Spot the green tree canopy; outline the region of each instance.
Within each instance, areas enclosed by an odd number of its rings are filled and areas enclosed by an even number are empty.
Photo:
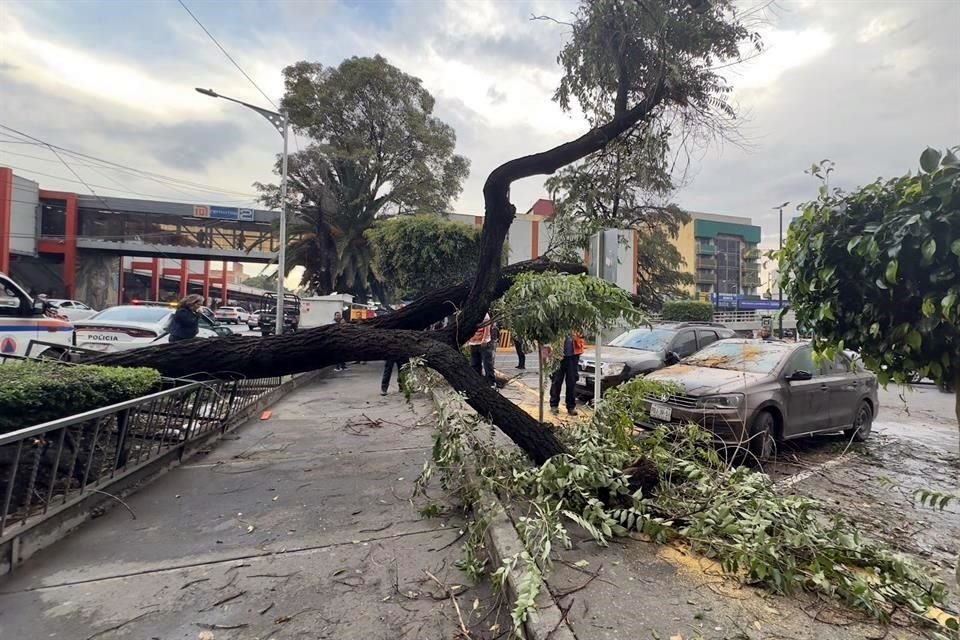
[[[422,295],[434,290],[465,280],[475,273],[480,252],[480,228],[428,215],[398,217],[378,222],[365,233],[373,250],[373,271],[390,296],[405,299]]]
[[[941,383],[960,384],[960,163],[956,148],[943,154],[929,147],[920,157],[921,172],[871,184],[849,193],[822,185],[818,199],[802,206],[802,215],[791,224],[780,262],[784,290],[795,307],[798,324],[813,330],[821,349],[855,349],[884,385],[891,380],[902,384],[916,375],[927,376]],[[811,173],[825,179],[832,167],[814,165]]]
[[[456,140],[453,129],[433,115],[434,100],[418,79],[389,64],[384,57],[350,58],[334,68],[303,60],[284,69],[286,93],[281,103],[296,131],[311,138],[306,149],[289,157],[289,204],[294,212],[290,232],[296,239],[290,248],[287,270],[299,265],[305,268],[302,284],[322,295],[335,290],[363,296],[382,293],[372,270],[372,254],[364,233],[382,213],[392,211],[443,211],[458,193],[470,167],[467,159],[454,153]],[[277,185],[259,185],[265,202],[274,206],[280,202]]]

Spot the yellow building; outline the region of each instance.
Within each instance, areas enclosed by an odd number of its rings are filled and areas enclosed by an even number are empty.
[[[761,228],[752,224],[749,218],[697,212],[689,212],[692,221],[682,226],[673,242],[684,259],[687,272],[694,276],[694,283],[689,289],[691,294],[701,299],[716,302],[718,290],[720,295],[720,306],[735,305],[736,295],[756,296],[760,281],[758,248],[761,238]]]

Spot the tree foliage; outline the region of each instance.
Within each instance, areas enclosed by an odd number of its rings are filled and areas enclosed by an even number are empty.
[[[531,342],[549,344],[574,332],[585,334],[623,322],[638,324],[645,321],[645,315],[635,307],[625,291],[606,281],[583,274],[573,275],[547,272],[538,274],[530,273],[521,274],[496,306],[496,318],[510,331]]]
[[[467,279],[475,273],[480,251],[480,228],[428,215],[404,216],[378,222],[365,234],[373,249],[373,271],[391,296],[405,299],[422,295]]]
[[[823,347],[856,350],[884,384],[891,381],[903,383],[917,375],[952,384],[960,380],[960,162],[955,149],[944,154],[929,148],[920,157],[921,172],[870,184],[850,193],[821,186],[818,199],[802,206],[803,215],[791,225],[780,261],[784,290],[796,309],[798,324],[812,329]],[[811,172],[825,179],[832,166],[815,165]]]
[[[379,287],[372,273],[372,254],[364,233],[384,211],[441,211],[458,195],[469,168],[468,160],[454,153],[456,138],[453,129],[433,115],[434,100],[420,80],[397,69],[380,56],[369,58],[350,57],[335,68],[302,61],[283,69],[286,89],[282,104],[295,130],[310,137],[309,147],[289,157],[289,201],[295,212],[291,232],[297,239],[290,248],[287,270],[298,265],[305,267],[303,285],[323,294],[336,290],[362,296]],[[259,185],[268,204],[279,204],[278,187]]]
[[[664,303],[662,310],[662,318],[667,321],[694,321],[707,322],[712,321],[714,312],[713,305],[707,302],[692,300],[675,300]]]

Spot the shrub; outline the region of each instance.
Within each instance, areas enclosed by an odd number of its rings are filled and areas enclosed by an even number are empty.
[[[125,401],[159,389],[161,380],[158,371],[146,368],[122,368],[86,365],[68,366],[53,362],[25,361],[0,365],[0,433],[7,432]]]
[[[665,302],[662,309],[662,319],[668,321],[700,321],[707,322],[712,321],[714,311],[712,303],[692,300],[679,300]]]

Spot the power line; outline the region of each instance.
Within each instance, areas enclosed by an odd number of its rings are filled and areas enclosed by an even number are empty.
[[[52,148],[72,156],[94,161],[123,172],[142,176],[155,182],[169,186],[167,182],[193,188],[199,191],[207,191],[215,193],[232,194],[255,198],[260,197],[254,194],[219,188],[172,177],[157,173],[135,168],[61,146],[40,139],[0,123],[0,128],[14,133],[28,140],[17,141],[0,140],[3,145],[16,142],[22,142],[44,147]]]
[[[182,0],[178,0],[178,2],[204,32],[214,43],[227,58],[260,93],[275,109],[278,109],[277,105],[271,99],[234,59],[211,33],[193,13]]]
[[[177,201],[166,195],[156,194],[141,192],[92,183],[88,185],[100,189],[115,192],[120,194],[144,197],[168,201]],[[10,164],[6,164],[6,166],[19,171],[34,175],[42,176],[76,184],[82,184],[87,185],[86,181],[72,179],[19,166]],[[202,204],[231,206],[237,204],[253,203],[253,199],[245,199],[243,200],[222,200],[218,201],[204,200]],[[195,202],[188,202],[185,204],[195,204]]]

